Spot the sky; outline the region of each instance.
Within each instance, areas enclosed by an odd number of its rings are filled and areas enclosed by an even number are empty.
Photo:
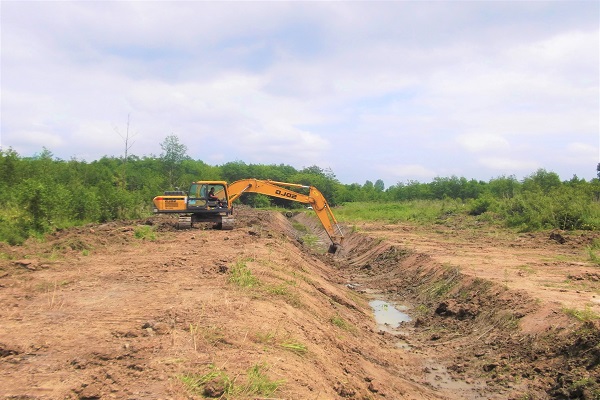
[[[434,178],[455,176],[486,181],[503,175],[524,178],[542,167],[568,181],[574,175],[589,180],[596,177],[596,165],[600,160],[600,1],[337,1],[333,2],[73,1],[1,1],[0,6],[0,119],[0,146],[27,158],[48,149],[57,159],[94,161],[104,156],[123,157],[128,133],[129,155],[161,156],[161,145],[167,136],[176,135],[190,157],[214,166],[241,160],[247,164],[287,164],[299,169],[315,165],[331,171],[344,184],[383,180],[386,186],[409,181],[431,182]]]

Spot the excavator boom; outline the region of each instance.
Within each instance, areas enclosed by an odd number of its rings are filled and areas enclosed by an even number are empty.
[[[298,202],[310,205],[320,220],[332,243],[330,248],[330,252],[335,252],[343,239],[343,234],[333,213],[322,193],[316,187],[298,184],[281,182],[269,180],[247,179],[243,179],[230,184],[228,188],[230,204],[237,199],[244,193],[257,193]],[[300,188],[309,189],[309,195],[299,193],[287,188]]]

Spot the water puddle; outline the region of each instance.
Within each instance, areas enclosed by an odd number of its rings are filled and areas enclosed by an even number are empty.
[[[393,304],[380,299],[384,296],[379,291],[362,287],[357,283],[348,283],[347,287],[360,293],[376,299],[370,301],[369,304],[372,308],[379,332],[386,332],[395,336],[397,340],[395,344],[396,348],[411,351],[412,347],[406,339],[410,334],[410,330],[401,329],[400,325],[404,322],[409,322],[413,319],[406,313],[409,307]]]
[[[406,311],[406,307],[401,306],[397,307],[387,302],[380,300],[373,300],[368,303],[372,307],[377,324],[381,327],[388,327],[394,329],[399,327],[402,322],[411,322],[411,317],[403,311]]]

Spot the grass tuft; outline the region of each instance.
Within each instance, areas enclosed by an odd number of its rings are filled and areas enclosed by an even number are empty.
[[[237,397],[250,398],[258,396],[267,397],[271,396],[285,381],[281,380],[271,380],[266,373],[268,369],[266,363],[260,363],[254,365],[247,370],[246,382],[238,383],[237,377],[232,380],[226,372],[212,365],[209,366],[209,371],[203,374],[187,374],[179,375],[178,378],[183,384],[188,391],[194,395],[223,398]]]
[[[302,355],[306,354],[308,350],[306,346],[304,344],[290,340],[287,340],[280,344],[281,347],[298,355]]]
[[[330,322],[334,325],[346,331],[351,332],[355,331],[356,329],[353,325],[348,322],[343,318],[337,314],[335,315],[334,315],[330,318]]]
[[[135,238],[142,240],[156,241],[156,236],[155,232],[151,226],[145,225],[140,225],[142,226],[137,226],[134,230],[134,234]]]
[[[254,287],[259,285],[259,281],[257,277],[253,275],[252,271],[249,268],[244,260],[238,260],[235,264],[230,271],[229,282],[234,284],[243,288],[249,288]]]

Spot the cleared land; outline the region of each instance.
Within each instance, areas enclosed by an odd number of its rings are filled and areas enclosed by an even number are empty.
[[[56,233],[43,243],[32,241],[21,247],[0,247],[0,396],[16,399],[69,399],[121,398],[136,399],[234,398],[328,399],[345,398],[368,399],[502,399],[599,398],[600,338],[597,316],[600,312],[600,268],[590,262],[587,250],[598,238],[598,233],[554,234],[550,232],[518,235],[466,226],[453,226],[442,223],[430,226],[362,224],[348,228],[344,249],[333,257],[318,254],[320,228],[314,219],[302,213],[289,219],[280,214],[239,209],[237,228],[229,232],[198,227],[188,231],[174,231],[172,218],[89,226]],[[378,326],[368,302],[375,298],[406,307],[413,320],[398,327]]]

